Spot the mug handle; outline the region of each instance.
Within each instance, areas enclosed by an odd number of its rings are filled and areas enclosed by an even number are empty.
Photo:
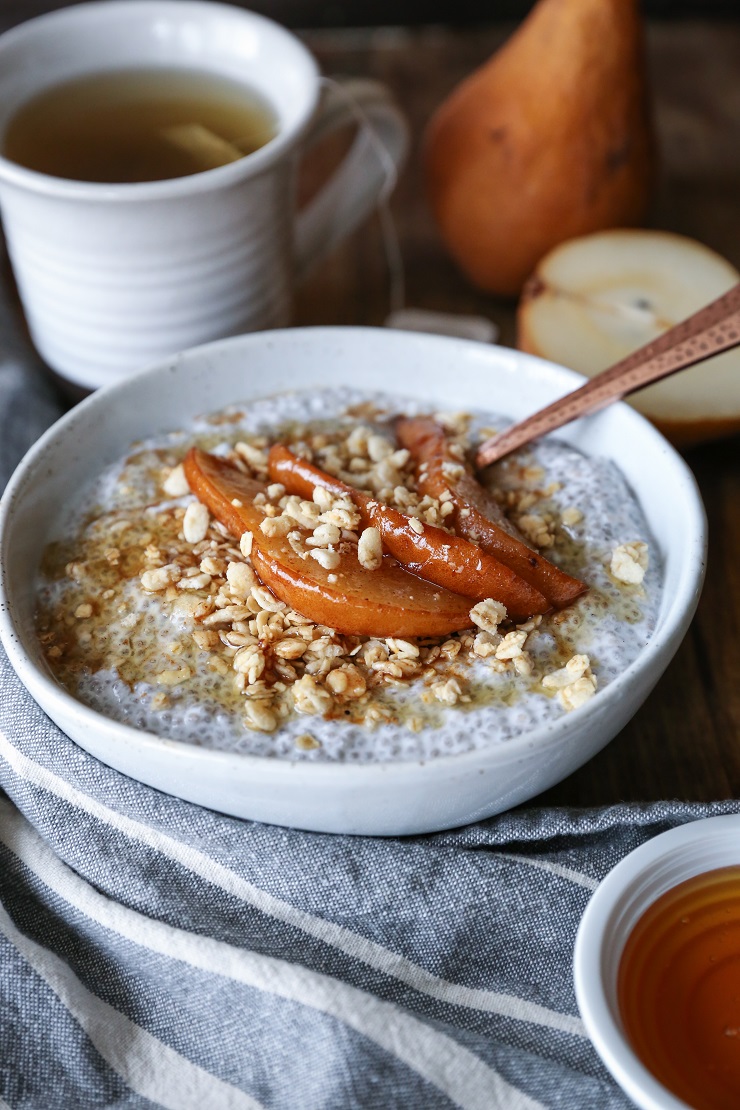
[[[381,199],[390,175],[395,175],[404,162],[408,147],[408,126],[385,86],[375,81],[360,79],[333,79],[325,88],[321,106],[304,143],[304,150],[332,132],[351,123],[359,123],[358,133],[348,153],[329,179],[297,215],[295,238],[295,278],[299,283],[314,265],[327,255],[364,220]]]

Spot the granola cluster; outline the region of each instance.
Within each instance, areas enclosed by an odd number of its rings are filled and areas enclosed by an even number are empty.
[[[618,546],[613,551],[610,562],[610,572],[617,582],[628,585],[641,585],[649,564],[649,556],[648,545],[642,541],[632,541]]]

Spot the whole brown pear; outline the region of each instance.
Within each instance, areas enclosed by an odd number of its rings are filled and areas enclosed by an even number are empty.
[[[640,223],[647,207],[653,175],[653,145],[646,85],[642,27],[637,0],[541,0],[503,48],[455,89],[430,120],[425,139],[425,170],[432,210],[450,252],[473,283],[488,292],[516,296],[542,257],[561,241],[596,230]]]

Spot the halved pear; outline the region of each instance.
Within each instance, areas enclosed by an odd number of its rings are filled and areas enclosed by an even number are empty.
[[[593,377],[719,296],[740,281],[740,274],[727,260],[699,242],[676,234],[651,230],[612,230],[574,239],[557,247],[541,261],[525,288],[518,308],[518,347]],[[675,443],[685,446],[740,430],[740,350],[724,353],[634,394],[628,401],[649,418]]]

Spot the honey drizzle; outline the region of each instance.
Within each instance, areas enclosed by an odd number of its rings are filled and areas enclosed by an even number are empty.
[[[643,1063],[666,1087],[696,1110],[736,1110],[740,1103],[740,865],[703,873],[669,890],[646,911],[629,937],[620,964],[618,979],[619,1008],[628,1038]]]

